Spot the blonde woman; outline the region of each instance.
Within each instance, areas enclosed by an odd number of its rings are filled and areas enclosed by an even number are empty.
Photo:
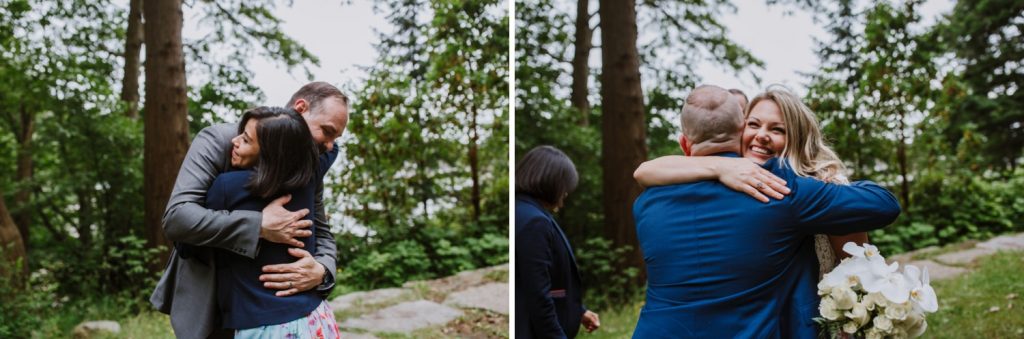
[[[746,107],[744,128],[741,141],[742,158],[667,156],[644,162],[633,175],[641,185],[646,187],[707,180],[718,180],[732,189],[746,193],[763,202],[769,202],[769,197],[781,200],[788,189],[780,184],[781,180],[759,166],[774,157],[782,158],[799,176],[812,177],[826,182],[846,184],[848,180],[843,173],[845,168],[842,162],[826,143],[814,114],[798,97],[782,87],[773,86],[755,97]],[[848,256],[841,249],[845,242],[851,241],[861,244],[867,241],[867,233],[856,233],[843,236],[815,235],[815,250],[819,263],[819,278],[834,268],[840,258]]]

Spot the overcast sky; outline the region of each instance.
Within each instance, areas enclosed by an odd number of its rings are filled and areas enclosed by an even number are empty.
[[[764,69],[759,72],[762,82],[757,84],[750,76],[739,77],[707,62],[697,69],[705,83],[744,90],[748,96],[753,96],[769,85],[776,84],[785,85],[802,96],[806,93],[807,80],[800,73],[808,73],[818,69],[818,59],[814,52],[816,47],[813,38],[829,41],[831,39],[824,29],[824,23],[815,23],[807,12],[800,10],[792,10],[792,6],[767,6],[764,0],[743,0],[734,2],[738,10],[735,14],[724,15],[721,21],[729,30],[729,37],[738,44],[745,47],[765,63]],[[952,8],[953,2],[949,0],[930,0],[918,8],[926,25],[931,25],[938,14],[949,12]],[[785,9],[790,9],[791,14],[785,15]]]
[[[734,2],[738,9],[736,14],[724,14],[720,21],[728,28],[730,38],[765,62],[765,68],[757,73],[763,78],[760,84],[748,75],[740,77],[708,63],[698,66],[698,73],[704,78],[704,82],[731,88],[740,88],[752,96],[770,84],[783,84],[803,95],[807,80],[798,73],[814,71],[818,66],[813,37],[828,39],[822,24],[813,22],[810,15],[800,10],[793,10],[787,16],[784,6],[767,6],[764,0],[741,0]],[[374,13],[370,0],[354,0],[348,5],[342,5],[342,0],[304,0],[294,2],[293,7],[279,6],[275,13],[281,20],[284,33],[298,41],[320,59],[321,65],[312,69],[315,78],[338,85],[357,84],[366,76],[357,66],[371,66],[377,57],[373,45],[378,39],[373,29],[388,31],[390,27],[382,14]],[[299,87],[307,81],[301,72],[291,74],[277,65],[257,57],[251,62],[256,84],[265,92],[270,105],[284,101]],[[947,0],[929,0],[920,9],[926,22],[931,22],[937,14],[948,12],[954,2]],[[185,36],[190,33],[189,27],[185,28]],[[600,58],[600,53],[595,53],[595,59]],[[189,18],[186,11],[186,27]]]
[[[341,87],[347,84],[357,84],[367,75],[357,66],[369,66],[374,63],[376,52],[373,46],[378,40],[374,29],[388,31],[390,27],[384,16],[373,12],[371,0],[352,0],[352,4],[342,5],[343,0],[303,0],[294,2],[293,6],[278,6],[273,14],[283,21],[281,26],[284,33],[301,44],[320,60],[320,66],[311,68],[315,80],[328,82]],[[270,105],[283,105],[298,88],[309,82],[301,70],[290,73],[280,65],[256,56],[250,63],[255,84],[262,89]],[[187,38],[197,38],[196,18],[185,6],[183,35]]]

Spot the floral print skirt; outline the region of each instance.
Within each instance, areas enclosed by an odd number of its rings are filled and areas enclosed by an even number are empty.
[[[340,338],[340,330],[334,316],[333,312],[327,302],[323,301],[319,306],[306,316],[286,323],[237,330],[234,337],[246,339],[250,338],[255,339],[278,339],[282,338],[291,339],[305,339],[309,338],[324,339]]]

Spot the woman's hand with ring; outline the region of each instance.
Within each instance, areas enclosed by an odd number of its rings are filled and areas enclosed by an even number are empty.
[[[783,199],[784,195],[791,193],[785,181],[767,170],[749,160],[740,158],[723,158],[721,163],[717,166],[716,171],[719,181],[731,189],[745,193],[758,200],[765,203],[770,201],[769,196],[777,200]]]

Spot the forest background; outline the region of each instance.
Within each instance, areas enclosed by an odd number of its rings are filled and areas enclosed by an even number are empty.
[[[768,0],[769,7],[810,14],[828,35],[815,43],[819,65],[795,81],[807,85],[801,95],[823,124],[824,134],[849,167],[851,180],[874,180],[891,190],[899,199],[904,212],[893,225],[870,233],[870,241],[888,255],[1024,230],[1024,169],[1020,168],[1024,149],[1024,3],[1017,1],[959,1],[932,23],[924,24],[918,9],[925,1],[852,1]],[[570,155],[580,174],[580,183],[556,216],[575,248],[586,290],[585,302],[597,311],[613,305],[635,305],[644,292],[643,261],[638,251],[631,205],[641,190],[631,175],[641,162],[663,155],[678,154],[679,113],[686,92],[704,81],[695,69],[707,63],[727,70],[736,76],[757,76],[766,67],[759,57],[730,39],[722,15],[735,12],[740,3],[722,0],[708,1],[520,0],[516,8],[515,154],[518,158],[537,145],[554,145]],[[601,58],[592,61],[591,50]]]
[[[275,10],[291,1],[184,1],[176,0],[82,1],[0,0],[0,174],[0,242],[3,246],[0,274],[0,337],[63,336],[84,317],[98,312],[112,319],[151,309],[147,300],[166,261],[170,245],[163,236],[160,220],[180,164],[193,136],[204,127],[221,122],[235,122],[244,109],[260,105],[281,105],[286,98],[268,98],[253,83],[252,60],[263,59],[309,80],[325,80],[339,86],[353,101],[347,132],[339,141],[343,153],[326,179],[325,201],[339,250],[338,286],[333,294],[399,285],[406,281],[432,278],[508,261],[509,29],[508,2],[496,0],[437,1],[373,0],[374,11],[385,16],[390,27],[377,34],[377,60],[365,66],[366,80],[336,79],[338,74],[311,74],[320,59],[283,31]],[[183,21],[208,33],[199,38],[182,38]],[[197,17],[182,18],[182,5]],[[344,44],[345,32],[336,32],[337,43]]]

